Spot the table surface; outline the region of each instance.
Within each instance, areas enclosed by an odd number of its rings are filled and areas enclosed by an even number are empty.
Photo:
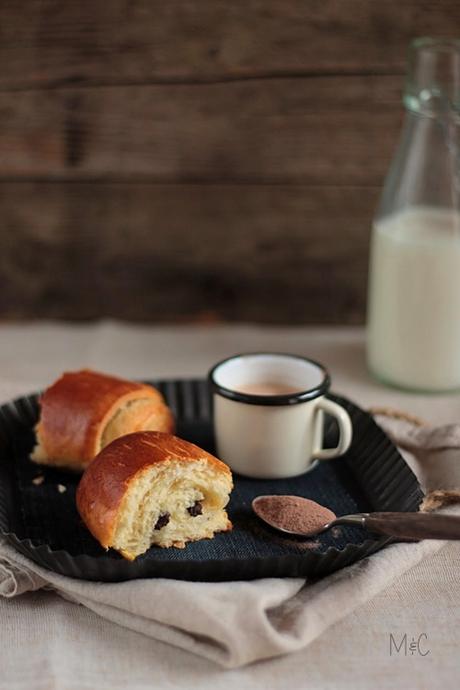
[[[12,600],[0,600],[0,689],[98,689],[192,688],[219,690],[236,687],[253,688],[333,688],[415,690],[435,687],[458,688],[460,609],[460,546],[452,543],[399,578],[386,590],[363,605],[299,653],[233,670],[223,670],[200,658],[112,624],[83,607],[72,604],[49,592],[34,592]],[[364,331],[360,329],[267,328],[245,325],[202,327],[151,327],[105,322],[88,326],[46,324],[0,325],[0,392],[1,400],[42,388],[65,370],[87,366],[133,378],[204,376],[212,363],[235,352],[264,350],[292,352],[316,358],[330,367],[334,391],[345,394],[364,406],[393,406],[417,415],[433,423],[457,422],[460,416],[460,395],[418,395],[389,389],[371,379],[365,367]],[[421,636],[421,651],[429,654],[390,654],[390,636],[399,641],[406,634],[408,642]],[[106,639],[106,657],[96,658],[92,651],[94,641]],[[28,663],[27,649],[34,647],[34,662]],[[335,650],[333,657],[329,652],[331,644]]]

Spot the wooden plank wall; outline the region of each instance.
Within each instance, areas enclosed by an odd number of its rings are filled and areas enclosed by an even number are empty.
[[[401,94],[408,41],[418,35],[450,36],[460,25],[459,0],[174,0],[25,0],[2,0],[0,14],[0,318],[97,318],[103,316],[149,321],[244,320],[285,323],[362,323],[365,315],[368,242],[371,219],[402,120]]]

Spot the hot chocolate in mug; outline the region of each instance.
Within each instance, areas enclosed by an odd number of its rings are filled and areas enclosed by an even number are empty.
[[[297,355],[274,353],[252,353],[235,355],[216,364],[209,373],[209,381],[213,393],[214,415],[214,426],[218,456],[236,472],[246,476],[260,478],[285,478],[302,474],[309,469],[314,461],[332,459],[345,453],[350,445],[352,437],[352,425],[348,413],[338,404],[325,397],[330,385],[330,377],[324,366],[317,362]],[[324,413],[334,416],[339,426],[339,442],[335,448],[323,448],[323,429]]]

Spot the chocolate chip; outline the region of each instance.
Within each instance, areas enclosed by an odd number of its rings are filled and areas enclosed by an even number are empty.
[[[202,514],[202,502],[198,500],[193,504],[193,505],[188,508],[187,509],[187,510],[192,517],[194,517]]]
[[[155,530],[159,530],[166,526],[169,523],[170,519],[170,514],[166,512],[158,518],[154,528]]]

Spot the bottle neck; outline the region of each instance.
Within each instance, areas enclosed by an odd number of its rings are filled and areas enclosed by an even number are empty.
[[[404,95],[404,104],[409,111],[425,117],[460,123],[460,41],[443,39],[421,38],[413,41],[409,49],[408,66]]]
[[[433,120],[437,120],[450,126],[460,126],[460,104],[456,104],[452,103],[445,93],[436,89],[424,90],[420,92],[416,92],[406,89],[403,98],[403,102],[407,112],[420,118],[428,118]]]
[[[385,182],[379,213],[380,217],[411,207],[417,206],[442,208],[456,211],[460,210],[460,41],[422,38],[414,41],[410,48],[404,102],[407,111],[405,123],[399,144]]]

